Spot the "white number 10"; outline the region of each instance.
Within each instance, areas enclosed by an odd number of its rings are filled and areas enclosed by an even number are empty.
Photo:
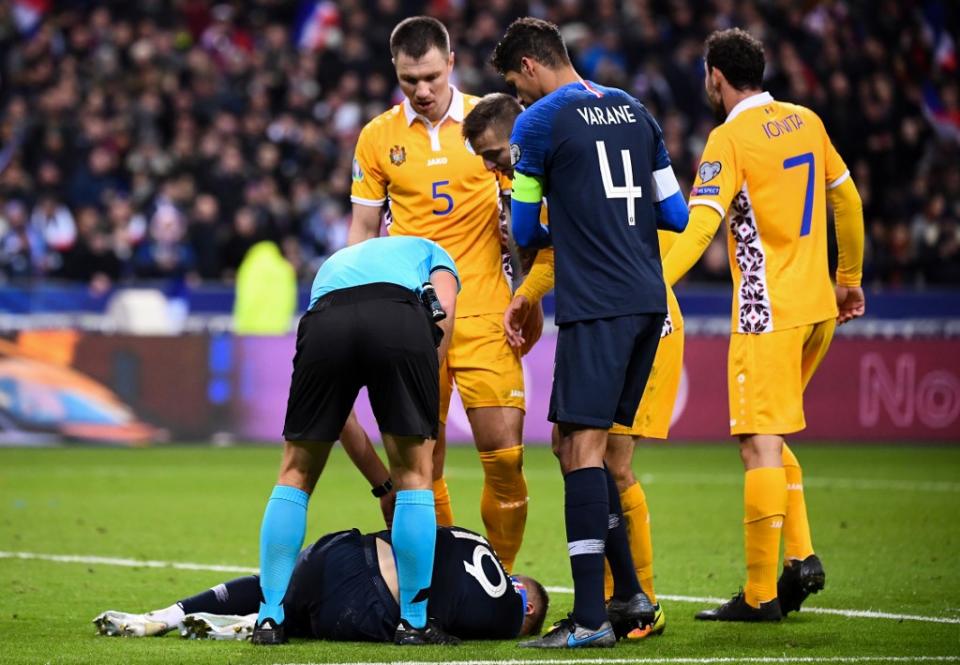
[[[621,150],[621,154],[624,170],[625,185],[621,186],[614,185],[604,141],[596,141],[596,145],[601,175],[605,192],[608,199],[620,198],[625,199],[627,211],[628,224],[633,227],[636,223],[636,200],[642,197],[642,189],[640,185],[634,185],[631,156],[628,149]]]

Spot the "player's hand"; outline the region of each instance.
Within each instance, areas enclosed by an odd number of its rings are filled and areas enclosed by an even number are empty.
[[[540,338],[542,334],[544,321],[544,315],[541,303],[538,303],[530,306],[528,314],[525,321],[522,326],[521,331],[523,342],[520,348],[520,352],[521,356],[525,356],[532,348]]]
[[[837,320],[840,325],[859,317],[863,316],[865,312],[865,297],[862,287],[846,287],[837,285],[835,288],[837,304],[839,312]]]
[[[385,495],[379,498],[380,507],[387,529],[391,529],[396,499],[396,490],[392,490]]]
[[[506,310],[504,316],[504,327],[508,343],[513,348],[520,350],[523,348],[525,340],[524,333],[524,326],[532,308],[532,304],[525,296],[517,295],[513,299]]]

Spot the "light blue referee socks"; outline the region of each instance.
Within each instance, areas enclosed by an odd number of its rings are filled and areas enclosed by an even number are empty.
[[[291,486],[276,485],[273,490],[264,513],[260,535],[260,586],[263,599],[259,607],[258,624],[269,617],[278,623],[282,623],[285,617],[282,602],[305,536],[307,509],[309,494]]]
[[[432,577],[436,537],[436,520],[434,506],[434,496],[432,490],[406,490],[397,492],[392,531],[392,543],[398,574],[401,618],[407,621],[413,628],[422,628],[426,626],[428,601]]]

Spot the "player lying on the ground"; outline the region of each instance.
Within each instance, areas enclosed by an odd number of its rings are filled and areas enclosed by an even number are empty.
[[[284,602],[288,636],[331,640],[392,642],[399,619],[398,581],[389,531],[362,535],[357,529],[326,534],[299,555]],[[438,527],[431,593],[428,603],[428,614],[446,633],[467,639],[504,639],[540,634],[550,599],[542,584],[527,576],[509,576],[484,536],[456,527]],[[259,577],[251,575],[227,582],[162,609],[138,615],[108,610],[93,619],[100,635],[138,637],[163,635],[177,628],[185,638],[247,639],[253,631],[260,600]]]

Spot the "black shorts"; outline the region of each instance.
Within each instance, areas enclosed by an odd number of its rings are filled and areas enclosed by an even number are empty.
[[[378,283],[334,291],[320,298],[312,309],[302,317],[298,330],[292,377],[283,434],[290,441],[336,441],[362,386],[367,386],[372,409],[382,433],[436,439],[439,413],[439,365],[433,333],[434,325],[415,293],[398,285]]]
[[[665,314],[638,314],[560,324],[559,328],[555,364],[555,373],[548,418],[551,422],[571,424],[594,428],[609,429],[614,422],[631,427],[648,379],[659,342]]]
[[[285,624],[291,636],[318,639],[391,642],[400,618],[399,608],[380,574],[374,535],[363,535],[355,529],[326,535],[302,552],[298,559],[284,600]]]

